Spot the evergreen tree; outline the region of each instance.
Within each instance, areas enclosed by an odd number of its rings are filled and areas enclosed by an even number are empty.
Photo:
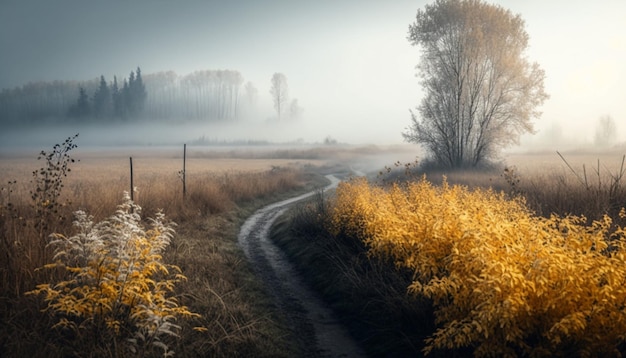
[[[141,74],[141,70],[140,67],[137,67],[135,85],[135,92],[139,110],[143,110],[147,97],[147,93],[143,81]]]
[[[79,96],[76,103],[69,108],[68,114],[70,117],[79,118],[84,118],[89,116],[91,111],[89,100],[87,93],[84,87],[80,86],[79,89]]]
[[[134,90],[133,92],[135,85],[135,73],[131,70],[129,77],[128,86],[126,89],[126,109],[129,115],[135,115],[134,110],[135,105]]]
[[[94,115],[97,117],[105,117],[110,115],[112,107],[112,102],[110,90],[107,84],[103,75],[101,75],[100,80],[100,84],[98,88],[94,94],[93,100],[94,104]]]
[[[141,75],[141,69],[138,67],[135,74],[132,70],[129,79],[129,98],[128,109],[130,114],[135,116],[140,114],[143,110],[147,96],[145,88]]]
[[[114,77],[113,83],[111,86],[111,94],[113,105],[113,114],[117,117],[122,117],[124,112],[123,95],[119,88],[116,75]]]
[[[131,101],[132,100],[130,96],[130,88],[129,83],[125,78],[124,80],[123,87],[121,92],[120,101],[121,106],[120,109],[120,117],[125,118],[127,116]],[[131,75],[130,79],[134,82],[134,76],[132,72],[131,71]]]
[[[81,87],[79,90],[79,98],[77,103],[79,111],[80,112],[78,112],[80,116],[85,117],[90,115],[91,109],[89,103],[88,96],[85,89]]]

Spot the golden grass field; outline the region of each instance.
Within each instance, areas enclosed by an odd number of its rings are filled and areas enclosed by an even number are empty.
[[[134,196],[135,201],[151,210],[159,208],[166,209],[176,203],[182,202],[182,180],[179,173],[183,168],[183,157],[182,148],[148,148],[104,149],[78,148],[71,153],[76,162],[71,164],[71,171],[64,180],[63,198],[69,200],[78,208],[88,209],[96,216],[114,208],[121,198],[124,191],[130,191],[130,159],[132,156]],[[189,150],[187,154],[186,167],[186,177],[187,189],[190,196],[205,194],[218,190],[215,185],[221,185],[225,181],[232,181],[240,174],[252,175],[279,168],[297,169],[306,166],[318,166],[323,164],[324,160],[314,159],[252,158],[220,157],[210,152]],[[44,160],[37,160],[37,152],[22,152],[0,157],[0,187],[6,188],[9,181],[18,181],[13,187],[12,200],[16,202],[28,202],[32,184],[32,172],[44,164]],[[239,188],[242,195],[246,194],[243,188]],[[175,211],[168,214],[176,216]]]
[[[112,214],[130,185],[129,157],[133,158],[135,202],[143,208],[143,218],[151,217],[162,208],[167,218],[178,223],[177,234],[164,256],[165,260],[180,267],[189,280],[177,287],[176,294],[180,301],[202,317],[182,324],[182,338],[171,344],[178,356],[227,356],[236,354],[254,356],[293,356],[302,353],[290,343],[289,334],[282,329],[280,313],[273,308],[236,243],[238,226],[244,218],[264,203],[321,185],[322,172],[358,170],[367,173],[374,180],[384,166],[394,167],[394,162],[407,163],[415,161],[415,146],[380,147],[323,146],[307,148],[232,148],[187,147],[187,197],[183,200],[181,179],[178,174],[183,166],[183,147],[143,148],[75,148],[70,154],[77,162],[70,164],[71,172],[63,179],[62,214],[71,219],[74,210],[83,209],[100,221]],[[0,350],[17,356],[66,356],[98,346],[93,340],[69,341],[49,329],[50,317],[40,311],[42,305],[23,293],[51,278],[38,269],[50,261],[51,255],[32,226],[32,172],[45,164],[45,160],[37,160],[38,150],[0,153],[0,223],[3,255],[0,264]],[[473,186],[491,186],[498,190],[525,195],[532,209],[545,216],[551,212],[597,215],[624,205],[621,178],[615,187],[620,191],[607,196],[607,191],[623,169],[620,150],[599,153],[562,153],[576,175],[556,153],[504,154],[502,165],[491,171],[433,171],[426,174],[435,183],[445,174],[449,182]],[[71,220],[54,224],[56,232],[71,233]],[[504,165],[516,168],[507,180],[503,174]],[[583,164],[588,182],[586,188],[578,179],[584,177]],[[594,173],[600,160],[600,174]],[[106,352],[98,351],[95,355],[107,356]],[[198,326],[207,329],[195,331]]]
[[[48,234],[55,232],[72,235],[72,211],[82,209],[98,221],[111,216],[122,201],[122,193],[130,189],[130,157],[133,156],[133,173],[136,203],[142,207],[142,219],[151,218],[162,208],[167,219],[177,223],[177,234],[163,256],[167,263],[179,266],[188,279],[176,288],[176,298],[192,311],[201,313],[201,317],[189,322],[176,322],[182,326],[181,339],[169,345],[181,356],[201,356],[232,355],[234,351],[255,356],[294,355],[284,338],[278,314],[267,307],[268,301],[259,283],[254,280],[252,272],[236,243],[238,224],[258,206],[286,195],[312,189],[316,179],[304,169],[324,164],[320,159],[253,157],[188,149],[186,165],[187,197],[183,200],[181,179],[178,173],[183,167],[183,148],[130,148],[102,150],[76,148],[69,155],[78,161],[69,164],[71,171],[64,177],[58,212],[50,216],[50,232],[41,233],[34,225],[39,221],[34,213],[31,193],[35,188],[32,172],[46,165],[45,159],[37,160],[37,152],[3,153],[0,157],[0,218],[2,254],[0,264],[0,351],[15,356],[61,356],[74,355],[81,351],[91,351],[96,356],[109,356],[98,338],[86,336],[78,340],[66,340],[49,327],[55,324],[37,301],[24,294],[39,285],[59,278],[40,268],[51,261],[51,252],[46,247]],[[61,216],[67,217],[62,221],[55,220]]]
[[[183,169],[183,156],[182,149],[132,149],[127,150],[115,149],[108,149],[98,150],[77,148],[71,156],[77,160],[71,167],[72,172],[67,179],[68,185],[105,180],[107,184],[122,188],[130,180],[130,157],[133,161],[133,171],[136,187],[147,186],[157,178],[161,180],[178,179],[178,172]],[[220,174],[231,172],[259,172],[269,170],[275,167],[294,167],[306,165],[321,165],[323,160],[298,160],[275,158],[260,159],[250,158],[214,158],[204,156],[203,152],[188,151],[187,155],[186,168],[188,178]],[[42,160],[37,160],[38,153],[34,151],[17,153],[11,156],[0,156],[0,177],[3,183],[9,180],[16,180],[25,184],[31,179],[32,171],[42,166]]]

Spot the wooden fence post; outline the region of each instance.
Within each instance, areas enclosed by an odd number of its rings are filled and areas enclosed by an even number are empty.
[[[130,198],[134,203],[134,192],[133,175],[133,166],[132,157],[130,157]]]
[[[182,177],[183,185],[183,200],[185,199],[186,195],[186,144],[184,144],[183,163]]]

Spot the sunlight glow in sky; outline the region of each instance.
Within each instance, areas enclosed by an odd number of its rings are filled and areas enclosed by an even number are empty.
[[[180,74],[207,69],[236,69],[259,89],[260,98],[271,112],[269,95],[270,79],[275,71],[287,75],[291,97],[296,97],[303,108],[308,130],[319,129],[318,137],[330,134],[340,140],[363,142],[402,142],[401,133],[410,123],[409,110],[419,104],[421,94],[414,68],[418,61],[418,51],[406,41],[408,26],[414,19],[416,11],[427,3],[423,0],[365,1],[350,0],[309,2],[280,0],[274,1],[161,0],[109,1],[57,0],[2,0],[0,6],[0,88],[10,88],[33,81],[96,79],[99,75],[124,77],[139,64],[144,73],[173,70]],[[626,93],[621,86],[626,80],[626,0],[581,1],[553,0],[489,0],[522,15],[530,38],[529,58],[539,63],[546,72],[546,90],[552,97],[542,106],[543,116],[536,121],[537,136],[523,142],[534,145],[549,128],[561,127],[563,137],[579,142],[590,141],[599,116],[611,115],[617,124],[621,141],[626,140]]]

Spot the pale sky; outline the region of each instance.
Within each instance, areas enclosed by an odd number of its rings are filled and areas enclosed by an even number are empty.
[[[414,20],[416,11],[430,1],[382,0],[263,1],[163,0],[102,1],[68,0],[0,0],[0,88],[11,88],[31,81],[82,80],[95,78],[102,74],[111,79],[114,75],[125,77],[139,65],[144,74],[172,70],[181,75],[203,69],[232,69],[240,71],[246,80],[253,82],[269,106],[270,78],[275,71],[287,75],[290,95],[299,101],[309,128],[332,127],[337,139],[359,142],[402,143],[401,133],[410,123],[409,111],[420,103],[421,93],[414,66],[419,62],[418,51],[406,39],[409,24]],[[621,141],[626,140],[626,93],[620,85],[626,82],[626,0],[581,1],[577,0],[488,0],[521,15],[530,36],[529,60],[538,62],[546,73],[546,90],[552,97],[542,106],[543,116],[536,120],[537,138],[550,129],[558,128],[564,137],[591,142],[596,122],[601,115],[611,115],[617,124]]]

